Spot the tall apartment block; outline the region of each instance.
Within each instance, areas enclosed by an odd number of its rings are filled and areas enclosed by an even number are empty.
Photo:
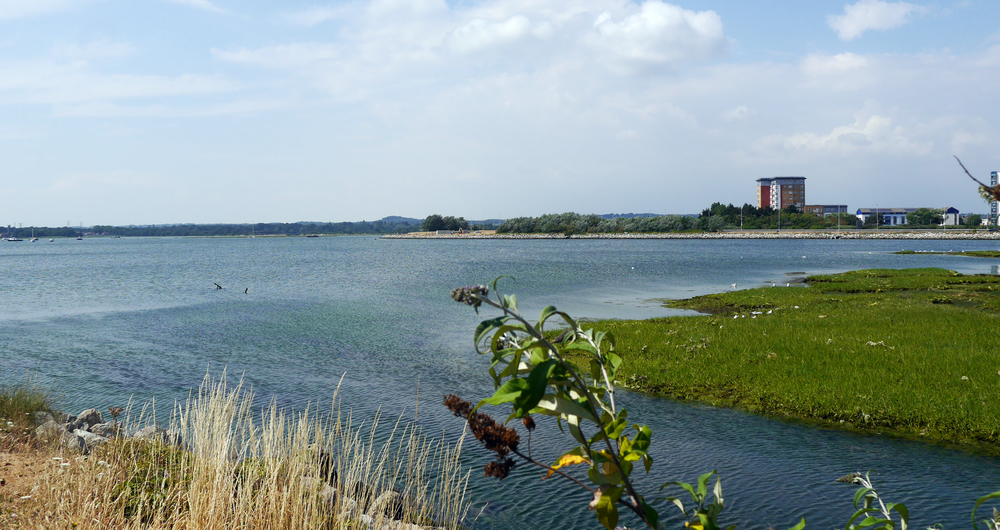
[[[779,209],[793,205],[801,210],[805,205],[805,177],[795,176],[781,176],[783,177],[763,178],[757,180],[757,207],[762,209],[768,207]]]

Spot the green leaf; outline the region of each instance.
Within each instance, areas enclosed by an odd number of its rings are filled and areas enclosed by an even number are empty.
[[[493,319],[482,321],[477,327],[474,335],[476,347],[478,353],[486,353],[479,350],[479,345],[483,338],[492,330],[502,326],[507,319],[504,317],[498,317]]]
[[[612,422],[605,424],[604,428],[604,432],[610,439],[617,440],[627,427],[628,423],[626,418],[623,417]]]
[[[569,428],[571,434],[576,441],[581,444],[585,444],[587,443],[586,439],[581,430],[579,424],[579,416],[567,416],[567,421]]]
[[[545,391],[548,386],[548,379],[552,373],[559,364],[558,360],[550,360],[537,365],[531,372],[526,380],[527,386],[527,391],[519,394],[514,400],[514,404],[516,417],[522,417],[537,406],[545,394]]]
[[[648,504],[641,498],[639,501],[647,522],[651,528],[657,528],[658,522],[658,513],[653,507]]]
[[[853,499],[854,507],[857,509],[861,500],[865,498],[870,492],[875,491],[871,488],[867,488],[863,487],[857,490],[854,496],[854,501]]]
[[[675,497],[664,497],[656,500],[663,500],[671,502],[678,507],[681,512],[686,515],[686,512],[682,501]]]
[[[623,488],[619,487],[612,487],[603,491],[597,503],[596,509],[598,520],[609,530],[614,530],[618,522],[618,513],[616,504],[622,493]]]
[[[798,524],[788,530],[802,530],[806,527],[806,522],[805,518],[802,518],[800,522]]]
[[[473,411],[478,410],[483,404],[497,405],[513,401],[521,396],[525,392],[529,390],[529,385],[528,381],[522,378],[517,378],[509,381],[496,390],[493,396],[489,398],[481,400],[477,405]]]
[[[579,403],[557,394],[558,395],[546,395],[537,405],[537,407],[545,410],[544,414],[549,415],[559,415],[574,416],[592,421],[596,421],[593,415],[589,410]]]
[[[621,357],[614,353],[609,352],[606,356],[608,361],[608,367],[609,377],[613,380],[618,368],[619,368],[623,361]]]
[[[593,355],[597,355],[598,351],[590,344],[584,341],[574,342],[565,346],[563,349],[567,351],[576,350],[582,350],[587,352]]]
[[[553,306],[546,306],[542,311],[537,324],[535,325],[536,329],[540,331],[545,321],[551,316],[558,313],[558,310]]]
[[[890,512],[894,510],[900,515],[900,522],[901,530],[907,530],[908,524],[908,510],[904,504],[900,503],[887,503],[886,506],[886,511]]]
[[[507,308],[516,313],[517,311],[517,300],[516,295],[513,294],[509,295],[503,295],[503,307]]]
[[[998,491],[985,496],[978,499],[973,509],[972,514],[972,521],[975,529],[978,530],[975,517],[976,512],[981,505],[985,502],[991,499],[995,498],[1000,497],[1000,491]]]
[[[711,476],[717,472],[714,469],[713,471],[699,476],[697,483],[697,499],[700,501],[706,497],[707,493],[707,483]]]
[[[692,498],[696,502],[698,502],[698,498],[696,494],[695,489],[690,484],[682,482],[667,482],[660,487],[661,492],[665,487],[673,485],[680,487],[689,493]]]

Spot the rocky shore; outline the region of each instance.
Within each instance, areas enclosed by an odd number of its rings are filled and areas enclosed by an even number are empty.
[[[916,240],[1000,240],[1000,232],[992,232],[984,230],[914,230],[910,231],[894,230],[850,230],[760,230],[684,233],[618,233],[596,234],[479,234],[475,233],[455,234],[442,234],[420,233],[385,235],[380,239],[552,239],[855,239]]]
[[[331,512],[339,511],[341,522],[365,530],[385,529],[396,530],[445,530],[442,528],[403,523],[405,500],[397,489],[379,491],[360,481],[355,481],[345,485],[338,482],[332,456],[320,451],[319,466],[299,478],[305,488],[314,491]],[[183,446],[184,442],[180,433],[150,425],[142,428],[128,428],[115,417],[109,423],[97,409],[87,409],[75,416],[60,412],[35,412],[33,419],[36,426],[35,435],[41,441],[52,444],[62,451],[85,458],[98,446],[118,437]]]
[[[35,434],[41,441],[57,443],[59,448],[73,453],[88,454],[93,448],[114,438],[125,436],[136,439],[157,440],[175,444],[180,444],[180,436],[176,433],[171,435],[164,429],[152,425],[126,433],[123,425],[118,422],[116,418],[109,422],[105,421],[101,412],[95,409],[86,409],[77,416],[64,413],[35,412],[34,420],[36,425]]]

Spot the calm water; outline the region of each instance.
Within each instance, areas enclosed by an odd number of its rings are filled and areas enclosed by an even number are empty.
[[[504,273],[516,278],[507,284],[529,316],[551,303],[579,317],[643,318],[669,315],[654,299],[683,297],[776,282],[781,286],[794,276],[863,268],[938,266],[971,273],[988,273],[999,261],[946,256],[894,255],[895,250],[995,249],[984,242],[599,240],[595,241],[410,241],[353,238],[135,239],[0,243],[0,380],[18,380],[27,375],[60,391],[60,406],[70,412],[156,398],[163,405],[185,397],[207,373],[243,374],[263,402],[272,396],[290,408],[328,399],[344,373],[343,401],[360,415],[376,411],[412,417],[420,383],[418,422],[426,431],[456,438],[463,425],[440,405],[440,395],[453,392],[474,401],[492,393],[485,360],[471,350],[471,334],[479,318],[469,308],[451,302],[448,293],[455,286],[487,282]],[[653,428],[656,464],[647,486],[671,480],[693,481],[701,472],[719,469],[728,503],[725,521],[743,528],[788,528],[805,515],[811,529],[843,526],[850,514],[853,489],[832,481],[847,472],[873,470],[886,498],[909,504],[913,523],[964,525],[976,497],[1000,489],[1000,460],[912,442],[855,435],[627,393],[622,399],[632,416]],[[575,529],[600,527],[586,507],[587,496],[553,480],[542,482],[534,470],[519,469],[499,485],[473,472],[471,495],[479,528]],[[571,445],[556,433],[534,436],[534,454],[554,459],[558,448]],[[470,444],[464,456],[469,467],[483,466],[489,457]]]

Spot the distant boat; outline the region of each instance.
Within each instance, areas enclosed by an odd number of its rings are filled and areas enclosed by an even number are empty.
[[[54,242],[54,239],[50,238],[49,241],[50,242]]]
[[[38,238],[34,236],[34,229],[32,226],[32,236],[30,240],[30,242],[32,242],[33,243],[38,241]]]
[[[12,236],[7,238],[6,237],[6,241],[13,242],[18,242],[23,241],[22,239],[15,237],[17,236]]]
[[[79,241],[82,241],[83,239],[82,235],[75,238]]]

